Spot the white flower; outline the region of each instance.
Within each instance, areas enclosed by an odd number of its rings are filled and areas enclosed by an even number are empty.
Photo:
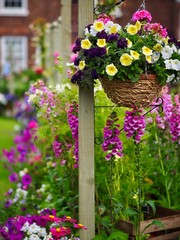
[[[66,89],[70,89],[68,90],[72,89],[71,85],[68,83],[64,84],[57,84],[55,88],[57,92],[57,93],[61,93],[65,91]]]
[[[156,51],[153,51],[151,58],[152,63],[154,63],[158,61],[160,57],[160,53]]]
[[[20,199],[21,198],[22,199],[26,199],[28,192],[25,190],[18,188],[16,191],[15,195],[15,199]]]
[[[168,76],[166,83],[167,81],[167,83],[172,81],[175,77],[175,74],[171,74],[173,75]]]
[[[26,174],[24,171],[25,170],[21,170],[20,172],[19,170],[19,176],[22,177]]]
[[[164,47],[161,52],[163,59],[170,59],[173,53],[173,48],[167,45],[167,46]]]
[[[172,69],[172,59],[168,60],[163,61],[165,62],[165,64],[166,69]]]
[[[39,232],[38,233],[39,236],[41,237],[45,237],[47,234],[46,229],[44,228],[40,228]]]
[[[49,194],[46,199],[46,200],[44,201],[49,202],[52,200],[53,196],[50,194]]]
[[[36,95],[35,94],[31,94],[30,96],[29,94],[29,97],[27,101],[29,104],[34,102],[35,98],[36,100]]]
[[[0,93],[0,103],[4,105],[6,105],[7,104],[7,100],[5,96],[5,95]]]
[[[35,223],[34,223],[30,225],[27,233],[29,235],[35,233],[39,233],[40,229],[40,227]]]
[[[97,32],[94,27],[93,24],[90,28],[90,34],[95,37],[97,33]]]
[[[37,96],[42,96],[43,95],[43,91],[42,91],[38,89],[37,90],[36,88],[35,93]]]
[[[180,71],[180,61],[178,59],[174,59],[173,61],[172,59],[172,69],[177,70],[175,71]]]
[[[33,234],[29,236],[29,240],[40,240],[39,236],[35,234]]]
[[[21,229],[21,231],[26,232],[28,230],[29,226],[29,223],[30,222],[26,221]]]

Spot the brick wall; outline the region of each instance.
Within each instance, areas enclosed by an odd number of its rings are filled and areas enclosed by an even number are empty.
[[[32,64],[32,56],[34,53],[34,49],[30,43],[31,38],[32,36],[32,32],[29,27],[29,26],[35,19],[39,18],[43,18],[47,20],[47,22],[51,22],[57,20],[60,14],[60,0],[29,0],[28,6],[29,10],[29,15],[25,17],[18,17],[14,16],[12,17],[4,16],[0,16],[0,38],[1,36],[12,35],[16,36],[21,35],[23,35],[28,37],[29,46],[28,50],[29,62],[29,66],[33,65]]]

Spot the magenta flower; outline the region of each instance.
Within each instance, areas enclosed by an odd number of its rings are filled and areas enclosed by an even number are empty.
[[[107,120],[106,125],[104,128],[104,141],[102,145],[102,148],[104,152],[108,152],[108,153],[105,158],[106,158],[107,161],[111,160],[112,157],[117,156],[122,157],[123,155],[123,149],[121,140],[119,138],[120,133],[119,126],[120,128],[119,124],[115,123],[120,119],[117,118],[117,114],[116,112],[112,112],[110,116],[109,116]]]
[[[25,174],[22,178],[22,184],[26,186],[29,186],[27,185],[31,184],[32,180],[31,176],[29,174]]]
[[[146,10],[142,10],[135,12],[133,15],[132,20],[135,21],[142,21],[151,22],[152,18],[151,14]]]
[[[8,178],[9,178],[10,182],[17,182],[18,180],[18,174],[15,172],[11,174]]]
[[[129,138],[133,137],[136,143],[139,143],[141,140],[141,138],[144,134],[146,125],[145,122],[145,117],[142,115],[140,115],[141,111],[141,110],[138,111],[134,109],[131,111],[126,111],[125,115],[124,126],[124,131],[126,134],[126,136],[129,140]]]
[[[144,26],[144,30],[147,31],[151,31],[153,35],[154,34],[158,34],[162,37],[164,38],[167,37],[168,33],[166,28],[162,28],[164,27],[158,23],[148,23]]]

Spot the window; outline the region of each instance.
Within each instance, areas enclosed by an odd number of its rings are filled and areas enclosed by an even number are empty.
[[[15,36],[8,36],[6,37],[2,37],[1,40],[1,63],[2,69],[6,67],[5,66],[9,65],[10,67],[10,72],[17,72],[19,71],[27,68],[27,37],[23,36],[13,37]]]
[[[0,0],[0,15],[3,16],[27,16],[29,12],[28,11],[28,0]]]

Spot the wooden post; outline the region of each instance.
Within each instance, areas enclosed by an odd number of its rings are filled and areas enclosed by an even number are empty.
[[[61,41],[63,50],[60,54],[61,58],[62,56],[63,65],[62,81],[64,79],[67,79],[67,71],[68,69],[66,65],[67,62],[70,62],[71,46],[72,41],[71,36],[72,31],[71,22],[71,0],[61,0],[62,7],[61,8],[61,35]]]
[[[93,87],[90,89],[80,87],[79,90],[79,222],[86,226],[89,230],[83,230],[80,234],[80,239],[85,240],[91,240],[95,235],[95,199],[94,176],[94,91]],[[79,36],[84,36],[84,27],[93,22],[93,0],[78,0],[78,28]]]

